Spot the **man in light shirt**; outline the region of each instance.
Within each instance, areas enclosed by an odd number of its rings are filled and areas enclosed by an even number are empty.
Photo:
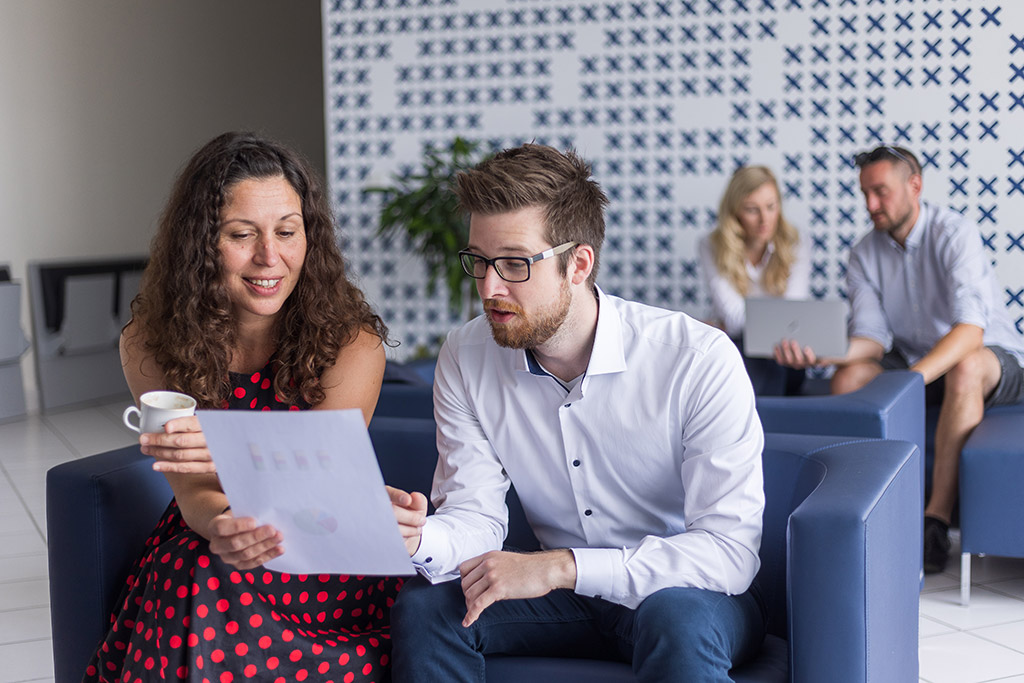
[[[1017,403],[1024,399],[1024,341],[1014,328],[1002,302],[1002,290],[982,246],[978,226],[953,211],[921,201],[922,179],[920,163],[911,152],[901,147],[883,146],[856,156],[862,192],[875,229],[852,248],[847,277],[851,311],[848,353],[841,359],[817,359],[812,349],[785,342],[776,349],[777,361],[795,367],[836,364],[831,391],[841,394],[861,388],[885,369],[909,368],[923,375],[929,402],[942,403],[935,434],[931,493],[924,512],[924,572],[941,572],[947,562],[949,547],[948,528],[958,493],[958,462],[963,445],[988,406]]]
[[[485,653],[614,659],[631,663],[640,681],[727,681],[729,669],[758,651],[766,629],[763,606],[755,587],[764,500],[761,464],[763,436],[750,385],[736,346],[721,332],[682,314],[610,297],[595,285],[607,200],[581,158],[530,143],[501,153],[458,178],[457,195],[470,217],[470,240],[461,257],[466,274],[475,279],[486,313],[450,334],[438,358],[434,394],[439,459],[431,495],[437,512],[428,518],[423,494],[390,490],[409,553],[423,577],[407,582],[392,612],[395,681],[483,681]],[[506,493],[513,482],[542,551],[529,553],[501,551],[507,528]]]

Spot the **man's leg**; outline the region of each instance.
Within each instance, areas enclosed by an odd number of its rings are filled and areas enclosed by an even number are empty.
[[[969,435],[981,421],[984,413],[985,399],[997,385],[1001,376],[1001,366],[995,354],[989,348],[983,348],[967,357],[945,374],[945,391],[935,432],[931,497],[926,505],[925,517],[940,521],[941,525],[926,522],[924,555],[926,572],[932,573],[943,570],[949,543],[944,532],[950,521],[958,493],[958,471],[960,454]]]
[[[958,491],[958,464],[961,451],[969,435],[983,418],[985,397],[998,385],[1001,374],[1000,364],[994,353],[987,347],[972,354],[948,371],[945,377],[945,391],[935,432],[935,457],[931,496],[924,513],[949,524]]]
[[[603,635],[594,606],[609,603],[580,596],[570,591],[559,590],[537,599],[500,601],[489,606],[472,626],[465,628],[460,624],[466,613],[465,599],[458,580],[434,586],[418,576],[405,584],[392,610],[393,680],[402,683],[435,681],[447,683],[481,682],[485,680],[484,654],[497,653],[561,657],[614,658],[617,650],[614,639]]]
[[[728,670],[758,653],[765,635],[765,612],[754,588],[737,597],[695,588],[669,588],[650,595],[636,610],[625,610],[632,617],[633,669],[639,681],[653,683],[691,682],[724,683],[730,681]]]

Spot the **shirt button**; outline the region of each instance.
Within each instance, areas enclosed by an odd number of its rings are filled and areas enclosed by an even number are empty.
[[[571,407],[571,403],[568,403],[563,406],[565,408],[569,408]]]
[[[427,557],[425,560],[425,564],[428,564],[432,562],[433,558],[431,557]]]
[[[591,516],[593,513],[594,512],[590,509],[586,509],[583,513],[587,516]]]
[[[572,461],[572,465],[575,467],[579,467],[581,463],[580,460],[577,459]]]

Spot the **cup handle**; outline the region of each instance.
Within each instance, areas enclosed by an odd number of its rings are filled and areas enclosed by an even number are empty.
[[[122,418],[125,426],[141,434],[141,411],[134,405],[125,409]],[[139,415],[140,423],[139,425],[131,424],[130,417],[133,413]]]

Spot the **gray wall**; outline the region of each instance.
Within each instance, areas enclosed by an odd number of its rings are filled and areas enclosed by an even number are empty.
[[[174,175],[194,149],[219,132],[242,128],[259,130],[296,147],[322,172],[324,159],[321,8],[319,2],[263,0],[181,0],[143,4],[134,0],[102,0],[84,3],[49,0],[0,0],[0,262],[11,262],[14,278],[24,279],[27,260],[47,258],[84,258],[145,254]],[[33,369],[27,357],[23,363],[31,411],[34,393]],[[31,332],[26,314],[22,325]]]

